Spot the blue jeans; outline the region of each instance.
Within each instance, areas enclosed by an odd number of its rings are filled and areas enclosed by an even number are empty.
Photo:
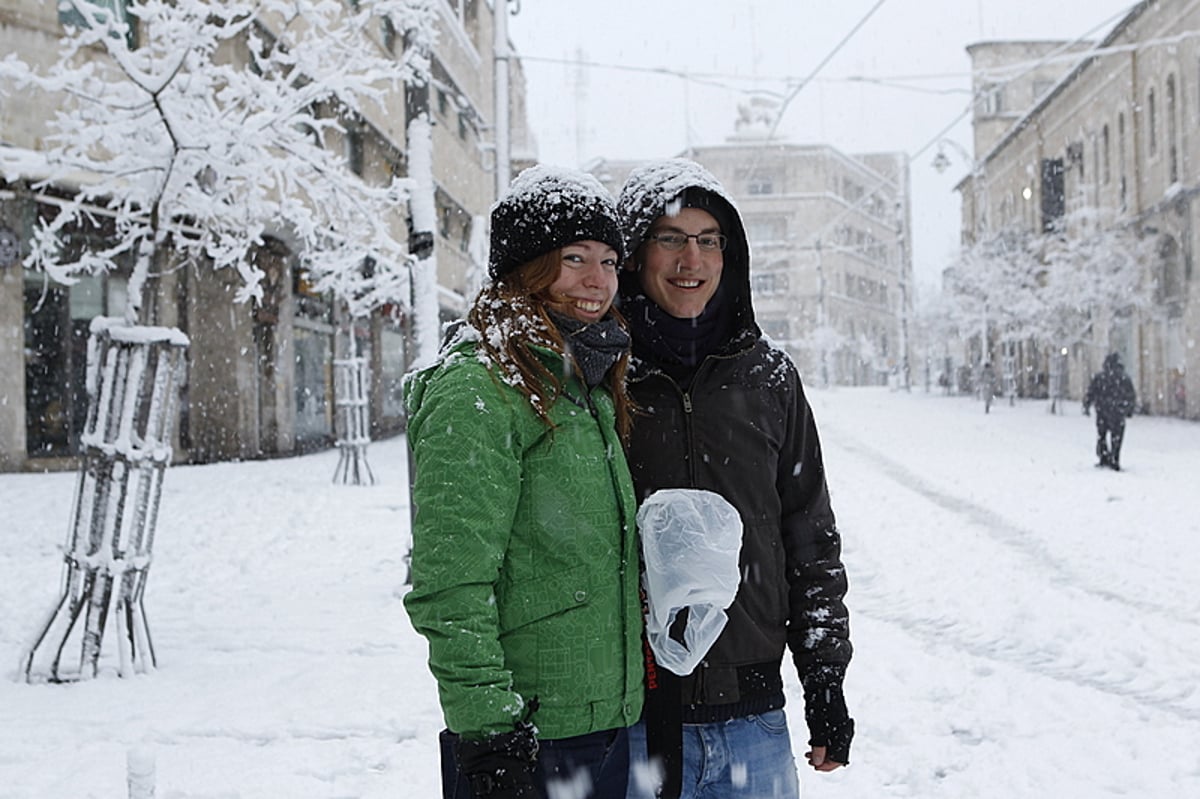
[[[785,712],[781,709],[721,722],[706,724],[685,724],[683,732],[683,771],[681,799],[799,799],[799,785]],[[640,723],[630,729],[630,775],[627,799],[653,799],[655,778],[647,761],[645,725]]]
[[[626,794],[626,783],[629,772],[629,748],[626,728],[619,728],[564,739],[540,740],[534,781],[544,798],[567,797],[571,799],[618,799]],[[440,736],[441,764],[444,799],[469,799],[473,796],[467,779],[457,769],[454,754],[455,735],[444,729]]]

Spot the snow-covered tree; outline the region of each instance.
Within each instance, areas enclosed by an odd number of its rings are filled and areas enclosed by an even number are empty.
[[[389,94],[428,77],[427,49],[413,48],[393,57],[368,36],[386,26],[396,37],[429,42],[434,34],[431,0],[362,0],[353,11],[338,0],[142,0],[128,5],[129,24],[138,24],[140,46],[131,50],[126,41],[126,21],[85,0],[67,0],[88,24],[67,31],[56,65],[38,73],[11,56],[1,62],[0,75],[12,90],[44,90],[67,98],[51,124],[42,163],[7,161],[6,172],[46,172],[43,185],[53,186],[80,174],[88,176],[73,197],[36,228],[26,264],[68,284],[79,275],[109,270],[121,259],[134,261],[125,320],[139,322],[143,283],[172,260],[237,270],[241,278],[239,301],[262,296],[261,273],[249,255],[272,232],[294,242],[311,281],[345,301],[354,317],[385,301],[408,301],[408,255],[402,232],[407,183],[396,178],[375,186],[352,172],[331,141],[346,133],[347,122],[381,106]],[[114,213],[115,234],[104,249],[82,251],[63,246],[67,231],[89,222],[89,208],[99,205]]]
[[[946,284],[951,318],[961,336],[969,337],[987,327],[999,341],[1034,339],[1053,346],[1067,346],[1090,339],[1098,315],[1153,311],[1153,283],[1147,279],[1144,266],[1154,257],[1153,244],[1132,227],[1112,224],[1100,219],[1088,219],[1092,212],[1077,212],[1055,229],[1038,237],[1009,230],[963,251],[954,265],[948,270]]]
[[[428,84],[428,52],[434,29],[433,0],[361,0],[349,10],[338,0],[140,0],[127,5],[127,17],[85,0],[60,0],[73,8],[84,23],[67,31],[57,63],[40,73],[11,55],[0,62],[0,93],[43,90],[64,98],[42,152],[1,160],[6,178],[38,173],[44,190],[79,184],[37,227],[25,264],[64,284],[132,261],[124,320],[94,319],[88,361],[88,418],[61,595],[22,664],[26,679],[63,680],[96,676],[107,619],[115,618],[122,675],[153,668],[154,658],[141,606],[164,471],[168,464],[181,351],[188,341],[179,331],[146,325],[142,306],[147,280],[178,264],[236,270],[241,279],[238,300],[263,299],[263,274],[252,257],[270,234],[292,242],[310,283],[337,296],[353,320],[385,302],[408,305],[411,261],[404,237],[407,180],[364,180],[333,145],[349,132],[349,123],[381,111],[406,85]],[[71,235],[94,224],[97,209],[111,218],[111,233],[97,250],[72,246]],[[82,642],[77,670],[63,661],[64,648],[74,635]],[[365,448],[360,414],[359,433],[345,438],[357,455]],[[361,388],[361,359],[351,359],[350,383]],[[414,43],[394,58],[384,40]],[[137,25],[139,47],[130,48],[129,26]]]
[[[1068,346],[1090,340],[1094,324],[1101,313],[1126,313],[1136,310],[1144,314],[1152,313],[1154,302],[1154,286],[1145,273],[1144,266],[1154,258],[1154,242],[1129,225],[1114,225],[1104,218],[1084,219],[1092,212],[1079,212],[1070,219],[1067,228],[1080,231],[1072,235],[1054,233],[1046,235],[1043,245],[1043,258],[1046,268],[1043,290],[1043,313],[1037,324],[1037,335],[1050,344]]]
[[[1039,282],[1044,269],[1037,252],[1036,241],[1030,236],[1017,231],[1007,231],[964,250],[948,271],[945,288],[949,296],[953,323],[965,338],[988,330],[989,338],[997,333],[1001,340],[1016,340],[1026,336],[1033,322],[1040,314]]]

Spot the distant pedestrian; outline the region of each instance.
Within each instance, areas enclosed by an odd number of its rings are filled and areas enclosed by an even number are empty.
[[[1126,418],[1132,416],[1136,406],[1136,394],[1131,380],[1125,372],[1118,355],[1112,352],[1105,358],[1103,370],[1092,377],[1083,401],[1083,411],[1086,416],[1092,404],[1096,405],[1096,418],[1097,436],[1096,452],[1099,459],[1098,466],[1107,466],[1116,471],[1120,471],[1120,455]]]
[[[993,399],[996,393],[996,381],[994,369],[990,361],[984,364],[982,369],[980,382],[981,384],[981,391],[985,405],[985,414],[990,412],[990,408]]]

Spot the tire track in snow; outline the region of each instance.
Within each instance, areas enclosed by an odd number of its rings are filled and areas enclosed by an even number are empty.
[[[1179,680],[1179,667],[1168,669],[1163,675],[1144,668],[1146,657],[1142,651],[1110,649],[1108,654],[1128,655],[1122,663],[1100,662],[1084,653],[1060,650],[1055,644],[997,634],[994,629],[976,629],[971,621],[948,616],[939,617],[907,608],[893,593],[872,589],[889,583],[879,572],[860,560],[855,565],[857,592],[871,598],[870,607],[857,606],[854,612],[895,627],[928,645],[949,647],[970,656],[1015,668],[1030,674],[1135,702],[1140,706],[1190,722],[1200,722],[1200,706],[1195,685],[1189,680]],[[1052,556],[1036,539],[1036,534],[1011,522],[987,508],[941,491],[899,464],[867,446],[840,436],[834,446],[869,462],[881,476],[979,528],[1004,549],[1033,562],[1055,588],[1194,628],[1198,622],[1172,609],[1152,603],[1138,601],[1112,591],[1087,585],[1065,562]],[[1191,630],[1179,631],[1176,643],[1197,639]],[[1177,645],[1168,652],[1182,657]]]
[[[1132,701],[1143,707],[1165,713],[1189,722],[1200,722],[1200,707],[1184,703],[1196,695],[1195,685],[1176,679],[1155,679],[1150,686],[1141,686],[1136,683],[1144,676],[1136,667],[1116,675],[1081,659],[1070,659],[1041,647],[999,637],[983,635],[972,636],[966,624],[951,618],[939,618],[898,610],[893,597],[881,596],[867,589],[865,593],[872,595],[875,600],[871,607],[854,606],[854,613],[897,628],[928,646],[945,646],[979,659],[1009,666],[1034,675]],[[856,564],[857,586],[881,581],[877,574],[863,570],[861,564]]]
[[[1071,587],[1093,597],[1120,604],[1130,609],[1163,617],[1182,625],[1200,629],[1200,613],[1189,614],[1179,609],[1137,599],[1092,583],[1065,561],[1053,554],[1039,542],[1036,533],[1010,521],[997,512],[968,500],[945,493],[903,465],[840,430],[835,447],[860,455],[877,465],[881,472],[904,487],[919,494],[943,509],[959,515],[980,526],[997,542],[1019,553],[1047,573],[1054,585]]]

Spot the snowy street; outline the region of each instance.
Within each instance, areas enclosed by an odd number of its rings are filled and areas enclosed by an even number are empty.
[[[1044,401],[997,402],[986,416],[981,402],[963,397],[846,388],[811,391],[851,581],[849,600],[855,653],[846,692],[858,728],[850,768],[826,775],[801,770],[804,799],[1095,797],[1179,798],[1200,796],[1200,503],[1200,424],[1137,415],[1128,424],[1121,474],[1094,467],[1094,421],[1069,402],[1064,415],[1051,415]],[[404,441],[397,438],[370,446],[375,487],[332,486],[337,452],[280,460],[169,469],[145,605],[159,664],[156,672],[122,681],[109,660],[100,679],[70,686],[18,682],[18,658],[57,596],[75,474],[0,474],[0,799],[124,797],[128,754],[154,757],[158,799],[433,799],[440,795],[436,740],[442,722],[422,640],[411,630],[402,606],[408,515]],[[806,749],[801,696],[791,673],[788,708],[798,761]]]

